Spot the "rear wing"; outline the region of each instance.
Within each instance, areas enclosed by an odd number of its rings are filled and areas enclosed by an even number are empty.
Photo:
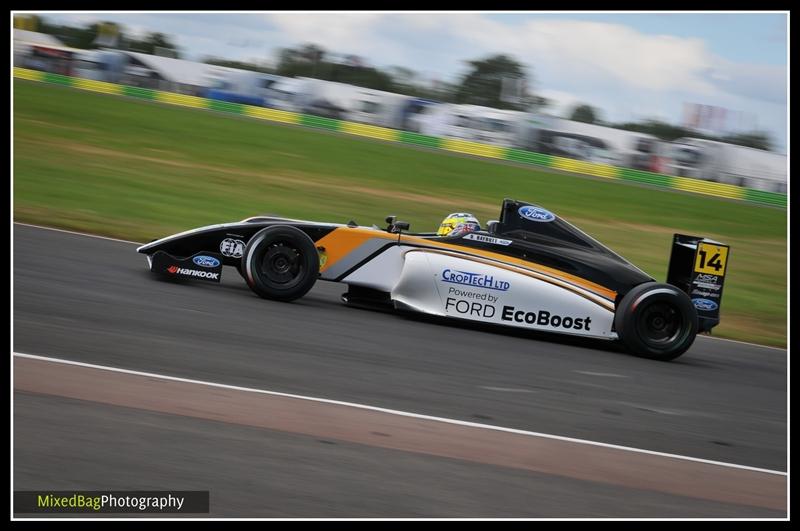
[[[720,308],[727,263],[729,256],[729,246],[706,238],[679,234],[674,234],[667,278],[667,283],[674,285],[687,293],[697,311],[699,324],[698,332],[708,332],[720,322]]]

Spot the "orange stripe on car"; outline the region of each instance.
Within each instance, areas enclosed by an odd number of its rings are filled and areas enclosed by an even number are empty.
[[[607,299],[613,301],[615,300],[617,293],[614,291],[587,280],[556,269],[532,262],[502,254],[480,249],[470,248],[454,244],[450,244],[407,235],[403,235],[401,242],[406,243],[410,243],[453,250],[463,253],[490,258],[503,262],[520,266],[538,272],[552,276],[577,285],[587,290],[602,296]]]
[[[324,265],[320,269],[320,273],[326,270],[360,246],[367,240],[377,238],[397,241],[398,236],[395,234],[385,233],[372,229],[368,229],[357,227],[339,227],[334,230],[319,240],[314,244],[319,248],[324,248],[327,259]]]

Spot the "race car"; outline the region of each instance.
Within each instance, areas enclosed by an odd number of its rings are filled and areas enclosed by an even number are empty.
[[[266,216],[251,217],[238,222],[205,226],[155,240],[136,249],[146,255],[151,272],[161,276],[219,282],[225,265],[236,268],[253,292],[266,299],[289,302],[304,296],[318,280],[344,283],[349,287],[341,299],[347,304],[380,308],[620,342],[632,355],[659,360],[671,360],[686,352],[699,332],[708,332],[717,325],[729,246],[702,237],[674,234],[667,283],[661,283],[571,224],[539,205],[505,198],[498,221],[489,221],[485,229],[446,234],[410,232],[409,224],[387,216],[387,227],[317,222]]]

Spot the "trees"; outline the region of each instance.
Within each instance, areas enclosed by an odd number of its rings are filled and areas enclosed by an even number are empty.
[[[593,107],[586,104],[579,104],[573,110],[570,119],[574,121],[592,124],[599,122],[599,112]]]
[[[673,125],[656,120],[649,120],[644,122],[631,122],[611,125],[615,128],[649,134],[650,134],[662,140],[668,141],[672,141],[678,138],[690,136],[698,138],[707,138],[701,135],[695,134],[682,127]]]
[[[417,73],[413,70],[409,68],[401,66],[392,66],[386,69],[387,74],[391,77],[394,84],[399,87],[414,87],[417,83]]]
[[[80,27],[51,24],[42,18],[37,18],[38,31],[52,35],[70,47],[82,49],[93,49],[101,47],[111,47],[151,54],[169,55],[175,57],[180,57],[177,45],[172,41],[172,37],[158,32],[147,33],[142,39],[134,39],[126,35],[121,27],[111,22],[98,22]]]
[[[268,74],[272,74],[273,70],[266,65],[262,65],[226,59],[213,56],[207,56],[202,59],[203,63],[212,65],[244,70],[259,72]]]
[[[552,106],[552,100],[542,96],[531,95],[530,99],[533,106],[542,109]]]
[[[169,55],[173,57],[179,58],[179,54],[177,46],[171,41],[171,37],[158,32],[153,32],[145,35],[144,39],[138,40],[127,40],[127,47],[129,50],[153,55]]]
[[[394,92],[398,91],[389,74],[370,66],[365,65],[361,59],[354,56],[329,53],[315,44],[305,44],[295,48],[287,48],[280,51],[276,74],[288,77],[308,77],[344,83],[373,89]]]
[[[499,54],[482,59],[467,61],[471,71],[464,75],[457,89],[455,96],[455,102],[460,103],[479,105],[501,109],[523,110],[529,102],[529,96],[527,92],[527,77],[523,65],[507,55]]]
[[[771,150],[773,146],[769,134],[757,131],[746,133],[740,133],[719,137],[703,134],[696,131],[656,120],[650,120],[642,123],[626,123],[610,125],[615,128],[639,132],[653,135],[662,140],[670,142],[680,138],[690,137],[723,142],[731,144],[765,150]]]
[[[312,43],[307,43],[298,47],[281,49],[279,53],[279,59],[276,71],[279,75],[290,77],[312,77],[317,78],[321,75],[325,75],[325,71],[329,69],[324,60],[326,56],[326,51],[321,47]]]
[[[45,18],[38,18],[38,31],[42,33],[51,35],[59,40],[69,47],[85,49],[92,49],[97,47],[94,43],[98,35],[100,23],[96,23],[81,27],[50,24]]]
[[[764,132],[754,131],[754,132],[729,135],[722,138],[721,141],[732,144],[756,148],[769,151],[772,150],[773,146],[772,140],[768,133]]]
[[[326,52],[322,47],[312,43],[302,45],[297,51],[300,58],[312,63],[319,63],[325,58]]]

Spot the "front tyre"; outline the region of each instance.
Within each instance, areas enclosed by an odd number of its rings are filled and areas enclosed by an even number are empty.
[[[624,296],[617,309],[614,322],[616,330],[622,343],[629,352],[637,356],[664,361],[675,359],[682,354],[692,345],[698,331],[698,320],[696,311],[688,295],[675,286],[653,282],[649,282],[635,287]]]
[[[289,226],[272,226],[261,230],[250,239],[245,248],[242,258],[241,267],[244,278],[251,289],[262,298],[283,301],[292,301],[305,295],[315,283],[319,273],[319,255],[314,243],[309,236],[297,228]]]

